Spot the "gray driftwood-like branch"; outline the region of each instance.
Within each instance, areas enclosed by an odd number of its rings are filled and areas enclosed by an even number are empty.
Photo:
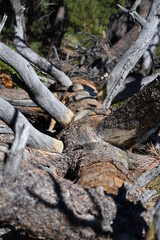
[[[36,103],[44,110],[50,114],[56,120],[63,125],[65,125],[69,124],[72,119],[73,115],[72,111],[71,111],[64,105],[42,84],[34,70],[31,66],[26,59],[25,59],[19,54],[14,51],[2,43],[0,41],[0,60],[1,60],[6,63],[17,71],[22,79],[23,79],[28,89],[28,93],[32,100]]]
[[[137,39],[126,52],[114,68],[107,83],[107,89],[106,87],[107,94],[106,98],[103,104],[103,109],[106,110],[111,106],[112,101],[119,91],[124,81],[124,80],[128,74],[132,69],[148,47],[154,36],[157,30],[158,25],[159,23],[160,7],[159,2],[158,0],[154,0],[152,3],[151,9],[149,14],[146,20],[146,23],[139,35]]]
[[[28,140],[28,145],[32,147],[50,151],[55,152],[62,152],[63,150],[63,143],[60,141],[54,138],[52,138],[40,132],[31,125],[28,121],[23,115],[22,113],[21,113],[6,101],[1,98],[0,99],[0,119],[2,119],[15,133],[17,124],[23,124],[28,126],[29,124],[30,128]]]
[[[29,61],[33,63],[35,65],[40,69],[47,73],[51,76],[55,78],[62,86],[68,87],[72,85],[72,82],[66,74],[59,69],[57,68],[51,63],[44,58],[38,55],[38,54],[31,50],[31,49],[26,43],[25,34],[25,30],[24,11],[25,10],[22,6],[20,0],[10,0],[13,9],[15,14],[16,24],[15,31],[15,35],[14,44],[18,52],[22,55]]]
[[[24,147],[25,148],[27,143],[30,130],[30,124],[16,124],[16,126],[15,137],[10,150],[5,164],[4,173],[6,180],[9,180],[14,181],[18,172],[23,155],[24,151]]]
[[[160,39],[160,22],[157,28],[157,31],[152,40],[149,46],[145,52],[144,53],[141,60],[141,71],[144,75],[148,75],[152,70],[157,47]]]
[[[7,15],[5,13],[3,17],[3,18],[0,24],[0,35],[1,33],[7,19]]]
[[[133,4],[135,5],[129,10],[125,8],[118,4],[118,6],[124,13],[128,13],[131,17],[132,15],[132,18],[138,22],[142,27],[144,27],[146,23],[146,20],[141,17],[136,11],[136,9],[140,3],[142,1],[137,2],[136,0],[137,4]]]

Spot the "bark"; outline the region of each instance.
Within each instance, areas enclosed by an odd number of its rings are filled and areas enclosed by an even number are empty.
[[[74,111],[78,114],[70,126],[66,128],[64,133],[62,132],[66,147],[72,147],[73,143],[84,146],[88,144],[98,144],[103,146],[104,141],[119,147],[130,148],[134,146],[143,142],[147,141],[152,134],[157,130],[159,126],[160,117],[160,92],[159,88],[160,84],[160,79],[158,76],[156,79],[142,88],[142,90],[137,93],[117,110],[113,111],[107,116],[99,109],[93,110],[95,109],[91,107],[95,101],[92,99],[90,99],[90,108],[88,104],[86,111],[80,109],[87,105],[83,104],[87,102],[87,99],[76,102],[78,103],[70,103],[70,107],[72,108],[72,104],[74,105]],[[70,139],[70,135],[72,132],[73,139]]]
[[[16,129],[17,124],[25,124],[30,126],[30,130],[28,142],[28,145],[33,147],[35,148],[39,148],[44,150],[48,150],[52,151],[61,152],[63,151],[63,143],[60,141],[56,139],[50,137],[40,132],[31,125],[28,121],[23,115],[22,113],[21,113],[6,101],[1,98],[0,99],[0,117],[14,132]]]
[[[65,177],[73,161],[69,156],[64,153],[63,154],[49,151],[47,151],[45,150],[32,148],[28,146],[24,149],[23,157],[22,155],[22,160],[24,160],[31,164],[37,168],[42,169],[47,172],[50,172],[51,174],[55,174],[60,177]],[[10,150],[8,149],[8,145],[12,143],[10,142],[13,141],[9,139],[9,135],[5,134],[5,140],[3,134],[1,134],[0,154],[0,158],[3,159],[5,159],[9,154]],[[3,146],[2,144],[3,141]]]
[[[63,125],[67,125],[71,120],[73,116],[73,113],[66,107],[48,90],[40,81],[37,75],[34,70],[30,65],[27,60],[26,60],[20,55],[6,46],[2,43],[0,43],[0,59],[16,70],[24,81],[28,88],[28,92],[32,100],[40,106],[54,118],[60,123]]]
[[[158,129],[160,120],[160,79],[159,77],[149,84],[144,87],[141,91],[136,94],[129,100],[120,108],[108,116],[103,122],[99,124],[100,128],[99,137],[115,145],[126,147],[130,147],[139,143],[146,141],[150,135]]]
[[[122,199],[117,206],[113,199],[102,194],[98,193],[96,189],[91,189],[83,188],[78,185],[54,176],[34,167],[30,164],[23,161],[21,165],[20,173],[17,177],[16,181],[11,184],[7,182],[4,182],[1,165],[0,180],[0,222],[3,222],[3,225],[12,226],[16,229],[29,235],[37,239],[105,239],[111,230],[113,229],[116,237],[126,233],[130,236],[135,236],[140,239],[142,235],[147,229],[146,215],[141,214],[146,210],[139,204],[134,204]],[[131,221],[135,226],[133,234],[130,225]]]
[[[54,176],[36,168],[29,164],[23,162],[21,166],[21,171],[15,182],[12,184],[8,184],[3,181],[3,176],[1,171],[0,205],[4,207],[0,207],[1,215],[0,222],[2,222],[13,226],[17,229],[24,231],[37,239],[41,238],[52,239],[93,239],[97,237],[97,239],[104,239],[111,222],[115,215],[116,209],[114,202],[108,197],[101,196],[96,193],[96,190],[83,189],[82,187],[75,185],[68,181],[57,178]],[[8,207],[12,205],[12,208]]]
[[[107,95],[105,100],[103,104],[103,109],[106,110],[110,107],[112,101],[118,92],[124,80],[128,74],[132,69],[148,47],[155,33],[156,33],[159,22],[159,20],[158,16],[160,12],[159,5],[159,0],[154,0],[152,4],[150,12],[147,18],[146,23],[144,27],[140,33],[136,41],[126,52],[121,59],[114,68],[107,83]]]
[[[23,56],[29,61],[45,72],[46,72],[51,76],[55,78],[60,84],[66,87],[68,87],[72,85],[72,83],[68,76],[67,76],[60,70],[53,65],[44,58],[40,56],[36,53],[31,50],[26,43],[25,34],[25,29],[24,27],[25,25],[23,12],[24,12],[23,6],[22,8],[20,0],[12,0],[9,2],[11,2],[15,15],[16,20],[15,35],[14,44],[18,52]]]

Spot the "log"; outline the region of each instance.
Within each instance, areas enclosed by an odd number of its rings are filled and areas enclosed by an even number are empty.
[[[131,147],[139,143],[146,141],[150,135],[156,131],[160,125],[159,123],[160,121],[160,76],[158,78],[144,87],[141,91],[136,94],[130,99],[121,107],[104,119],[103,123],[100,121],[99,128],[99,132],[98,136],[104,140],[117,146],[125,147]]]
[[[16,181],[11,184],[4,181],[2,170],[2,162],[0,169],[0,222],[5,226],[11,227],[34,238],[39,239],[98,239],[102,240],[111,235],[112,228],[114,231],[114,237],[120,236],[124,234],[133,235],[140,239],[147,229],[147,219],[149,216],[149,211],[142,215],[140,214],[147,210],[139,204],[134,204],[122,198],[117,205],[113,199],[100,193],[95,189],[82,188],[81,186],[47,173],[44,171],[33,166],[25,161],[22,161],[20,171]],[[134,232],[133,234],[132,227],[134,223]]]

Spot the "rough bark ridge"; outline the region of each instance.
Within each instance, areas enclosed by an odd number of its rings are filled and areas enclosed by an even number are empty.
[[[2,166],[1,165],[0,180],[0,207],[0,222],[12,225],[18,230],[26,232],[31,236],[35,238],[58,239],[106,239],[107,235],[111,235],[111,229],[114,229],[114,236],[116,237],[126,231],[131,235],[132,227],[123,223],[134,223],[134,234],[140,238],[143,236],[143,232],[147,231],[147,226],[146,222],[149,215],[142,206],[141,204],[135,204],[127,201],[125,197],[126,191],[122,186],[122,192],[120,193],[116,203],[110,196],[105,196],[103,192],[99,191],[101,189],[87,189],[56,176],[50,173],[49,174],[41,170],[34,167],[30,164],[23,161],[21,167],[19,175],[14,183],[4,182],[2,170]]]
[[[23,162],[21,166],[20,173],[15,182],[12,184],[3,181],[3,177],[2,168],[1,166],[0,183],[0,206],[2,206],[0,209],[0,220],[9,224],[14,225],[17,230],[19,229],[24,230],[29,233],[29,235],[36,238],[57,239],[96,239],[106,239],[106,234],[113,218],[115,217],[116,209],[114,202],[111,198],[99,195],[95,190],[86,189],[76,185],[68,181],[56,178],[54,175],[48,174],[41,170],[36,169],[30,164]]]

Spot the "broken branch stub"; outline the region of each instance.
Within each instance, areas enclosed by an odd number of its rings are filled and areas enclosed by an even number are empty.
[[[15,137],[10,150],[5,164],[4,173],[6,180],[9,180],[14,181],[15,179],[20,166],[21,161],[23,156],[24,149],[26,146],[28,139],[30,128],[30,124],[23,124],[18,123],[16,126]]]

